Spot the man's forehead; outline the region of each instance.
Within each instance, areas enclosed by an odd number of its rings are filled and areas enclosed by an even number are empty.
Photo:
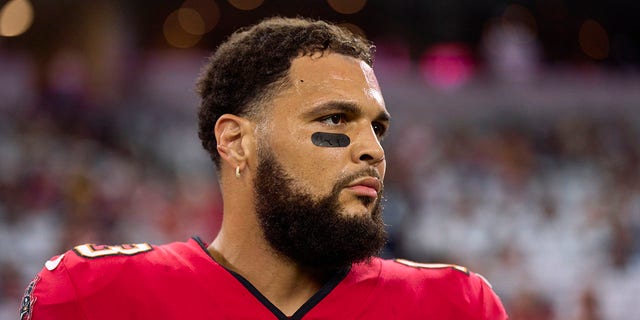
[[[364,61],[351,57],[335,53],[325,53],[311,56],[298,57],[293,60],[289,74],[289,80],[293,86],[293,90],[288,92],[303,97],[309,101],[315,98],[356,99],[366,99],[384,108],[384,101],[375,75],[372,68]]]
[[[367,85],[378,88],[378,83],[372,68],[365,62],[352,57],[330,52],[298,57],[293,59],[291,64],[290,75],[300,80],[317,81],[329,81],[333,80],[344,81],[350,81],[359,80],[364,81]]]

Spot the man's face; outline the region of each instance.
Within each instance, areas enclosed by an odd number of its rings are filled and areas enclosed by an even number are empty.
[[[303,265],[328,268],[343,266],[370,256],[378,252],[385,240],[384,225],[381,218],[382,181],[385,171],[384,152],[379,142],[388,126],[388,117],[377,82],[370,67],[355,59],[336,54],[298,58],[293,61],[289,77],[293,84],[276,96],[269,107],[262,127],[257,130],[258,154],[255,184],[258,217],[266,237],[274,249]],[[324,137],[329,143],[312,142],[314,136]],[[338,134],[338,141],[330,140]]]
[[[375,203],[379,203],[386,164],[380,141],[389,126],[389,117],[373,70],[365,62],[335,53],[320,54],[293,59],[289,75],[290,85],[275,96],[266,109],[263,125],[256,132],[258,142],[266,144],[297,188],[319,199],[331,193],[336,181],[365,172],[369,173],[352,181],[339,192],[338,203],[344,215],[371,215]],[[314,135],[338,134],[349,139],[348,146],[321,146],[311,141]]]

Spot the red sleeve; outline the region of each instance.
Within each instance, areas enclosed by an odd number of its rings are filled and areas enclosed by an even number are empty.
[[[403,275],[413,283],[415,291],[419,292],[425,312],[432,318],[443,319],[497,320],[507,320],[508,316],[501,301],[486,279],[480,275],[469,270],[465,267],[448,264],[440,264],[418,263],[402,259],[395,259],[396,264],[390,264],[391,268],[395,269],[394,273]]]
[[[28,286],[22,301],[22,306],[20,310],[20,320],[26,320],[70,319],[86,319],[83,313],[77,298],[77,293],[64,262],[65,256],[71,253],[67,253],[53,258],[47,262],[45,266],[34,278]]]
[[[448,318],[476,320],[507,320],[508,316],[500,299],[485,278],[480,275],[470,271],[465,268],[466,272],[461,272],[456,268],[448,268],[446,269],[441,269],[442,278],[434,284],[436,294],[441,295],[443,299],[447,300],[456,311],[452,314],[447,314],[446,308],[442,308],[447,316],[441,318]]]
[[[475,283],[473,286],[477,286],[478,290],[476,290],[478,296],[476,300],[478,303],[477,308],[479,309],[477,313],[483,315],[480,319],[492,320],[496,319],[501,320],[505,320],[509,318],[500,299],[491,287],[488,281],[480,275],[474,273],[470,273]]]

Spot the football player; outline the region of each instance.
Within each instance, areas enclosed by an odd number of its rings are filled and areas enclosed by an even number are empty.
[[[304,19],[272,18],[235,33],[214,52],[204,68],[197,86],[201,99],[199,114],[199,137],[216,165],[224,202],[223,220],[220,232],[212,243],[203,243],[199,238],[158,246],[143,243],[113,246],[86,244],[51,259],[28,286],[23,302],[21,319],[400,319],[506,319],[507,315],[498,297],[483,278],[463,267],[443,264],[423,264],[402,260],[385,260],[375,256],[386,242],[381,210],[386,162],[381,142],[387,133],[391,118],[373,70],[373,45],[360,37],[329,23]]]

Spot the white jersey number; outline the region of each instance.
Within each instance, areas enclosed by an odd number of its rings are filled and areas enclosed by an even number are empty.
[[[74,250],[78,255],[89,258],[94,258],[107,256],[120,255],[125,255],[129,256],[153,250],[152,246],[146,243],[140,243],[138,244],[125,244],[113,246],[107,245],[103,245],[87,244],[81,245],[74,247]]]

